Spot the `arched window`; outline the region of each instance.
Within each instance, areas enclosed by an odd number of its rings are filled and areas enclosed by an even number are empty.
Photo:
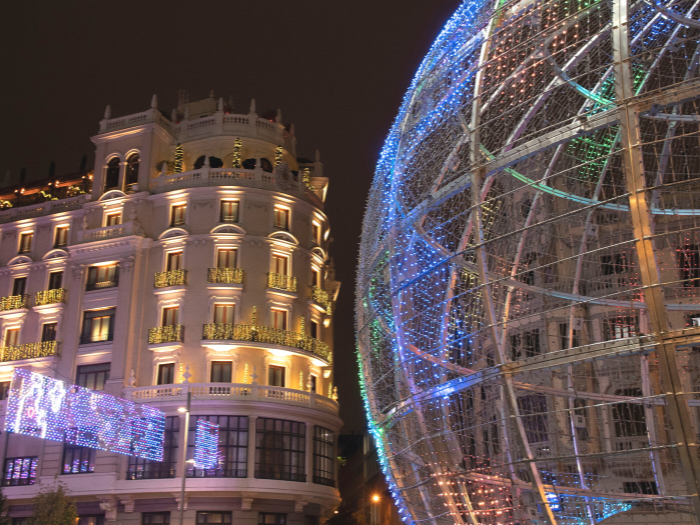
[[[269,173],[273,172],[273,168],[272,164],[269,160],[265,158],[260,158],[262,170]]]
[[[105,191],[113,189],[118,189],[119,180],[120,164],[119,159],[115,157],[110,160],[107,165],[106,175],[105,180]]]
[[[127,188],[132,185],[138,183],[138,174],[139,170],[140,158],[139,154],[134,153],[127,159],[126,174],[126,184]]]
[[[255,169],[256,165],[256,160],[255,158],[251,158],[243,161],[242,165],[243,169],[247,169],[250,170]]]

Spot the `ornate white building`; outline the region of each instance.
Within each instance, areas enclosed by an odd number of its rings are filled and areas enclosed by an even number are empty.
[[[4,453],[2,485],[16,523],[31,515],[31,498],[57,475],[77,501],[82,525],[98,525],[105,521],[144,525],[178,523],[182,476],[186,474],[185,523],[319,524],[337,507],[335,446],[340,425],[332,369],[332,310],[339,286],[328,258],[329,222],[322,209],[328,185],[317,155],[316,162],[297,158],[294,129],[256,115],[254,100],[248,114],[234,114],[221,98],[189,102],[184,94],[168,119],[158,109],[155,95],[147,112],[111,119],[109,106],[94,141],[97,167],[91,172],[0,191],[0,328],[3,339],[0,372],[4,399],[14,367],[19,367],[161,408],[167,415],[164,461],[159,463],[4,432],[0,440]],[[183,462],[185,415],[177,410],[185,406],[188,392],[192,397],[187,459],[193,458],[195,421],[202,418],[220,424],[219,462],[216,469],[202,470]]]

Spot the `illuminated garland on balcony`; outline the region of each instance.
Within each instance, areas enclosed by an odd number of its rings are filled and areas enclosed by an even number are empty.
[[[50,304],[61,303],[65,302],[66,289],[61,288],[56,289],[39,291],[35,295],[35,306],[41,306]]]
[[[232,167],[239,170],[242,166],[241,156],[242,142],[240,138],[236,138],[234,142],[233,154],[232,163]]]
[[[283,161],[283,148],[282,146],[278,146],[275,151],[275,167],[280,165]]]
[[[182,145],[178,144],[175,151],[175,161],[173,171],[175,173],[180,173],[183,171],[183,167],[184,151]]]
[[[203,340],[229,341],[227,340],[257,342],[278,345],[301,349],[315,354],[328,362],[332,362],[332,354],[326,343],[302,333],[262,326],[252,325],[211,323],[203,325]]]

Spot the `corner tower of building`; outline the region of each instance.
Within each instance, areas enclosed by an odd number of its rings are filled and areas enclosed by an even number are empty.
[[[179,105],[166,117],[153,96],[150,110],[113,119],[109,106],[93,141],[96,147],[95,171],[2,191],[0,266],[0,321],[4,342],[0,381],[9,381],[16,366],[160,408],[167,414],[164,462],[155,462],[10,434],[1,436],[5,452],[3,482],[13,518],[31,516],[30,503],[41,483],[58,475],[77,500],[81,517],[135,525],[178,521],[182,479],[185,475],[185,523],[323,523],[339,502],[336,481],[335,442],[341,425],[333,380],[332,311],[339,288],[328,253],[330,226],[323,209],[328,182],[317,154],[315,161],[297,157],[294,129],[283,126],[279,111],[271,120],[257,116],[254,101],[247,113],[237,114],[220,98],[191,102],[181,93]],[[196,420],[203,419],[220,425],[218,467],[200,470],[181,460],[185,439],[185,416],[178,411],[192,395],[187,460],[193,457]]]

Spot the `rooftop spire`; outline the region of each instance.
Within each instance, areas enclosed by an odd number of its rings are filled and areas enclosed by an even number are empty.
[[[214,90],[210,90],[209,98],[214,98]]]
[[[315,163],[320,163],[320,150],[317,149],[315,155]]]
[[[108,104],[106,107],[104,115],[104,119],[108,121],[111,117],[111,106]]]
[[[157,95],[155,94],[153,94],[151,101],[151,108],[153,109],[157,109],[158,103]]]
[[[217,111],[222,113],[224,105],[223,98],[223,97],[220,97],[217,104]]]
[[[171,116],[170,118],[173,123],[176,123],[177,121],[178,114],[176,108],[173,108],[171,112]]]
[[[281,123],[282,121],[282,116],[281,109],[278,108],[277,112],[276,121],[277,123]]]
[[[256,113],[256,103],[254,97],[251,101],[251,103],[249,113]]]

